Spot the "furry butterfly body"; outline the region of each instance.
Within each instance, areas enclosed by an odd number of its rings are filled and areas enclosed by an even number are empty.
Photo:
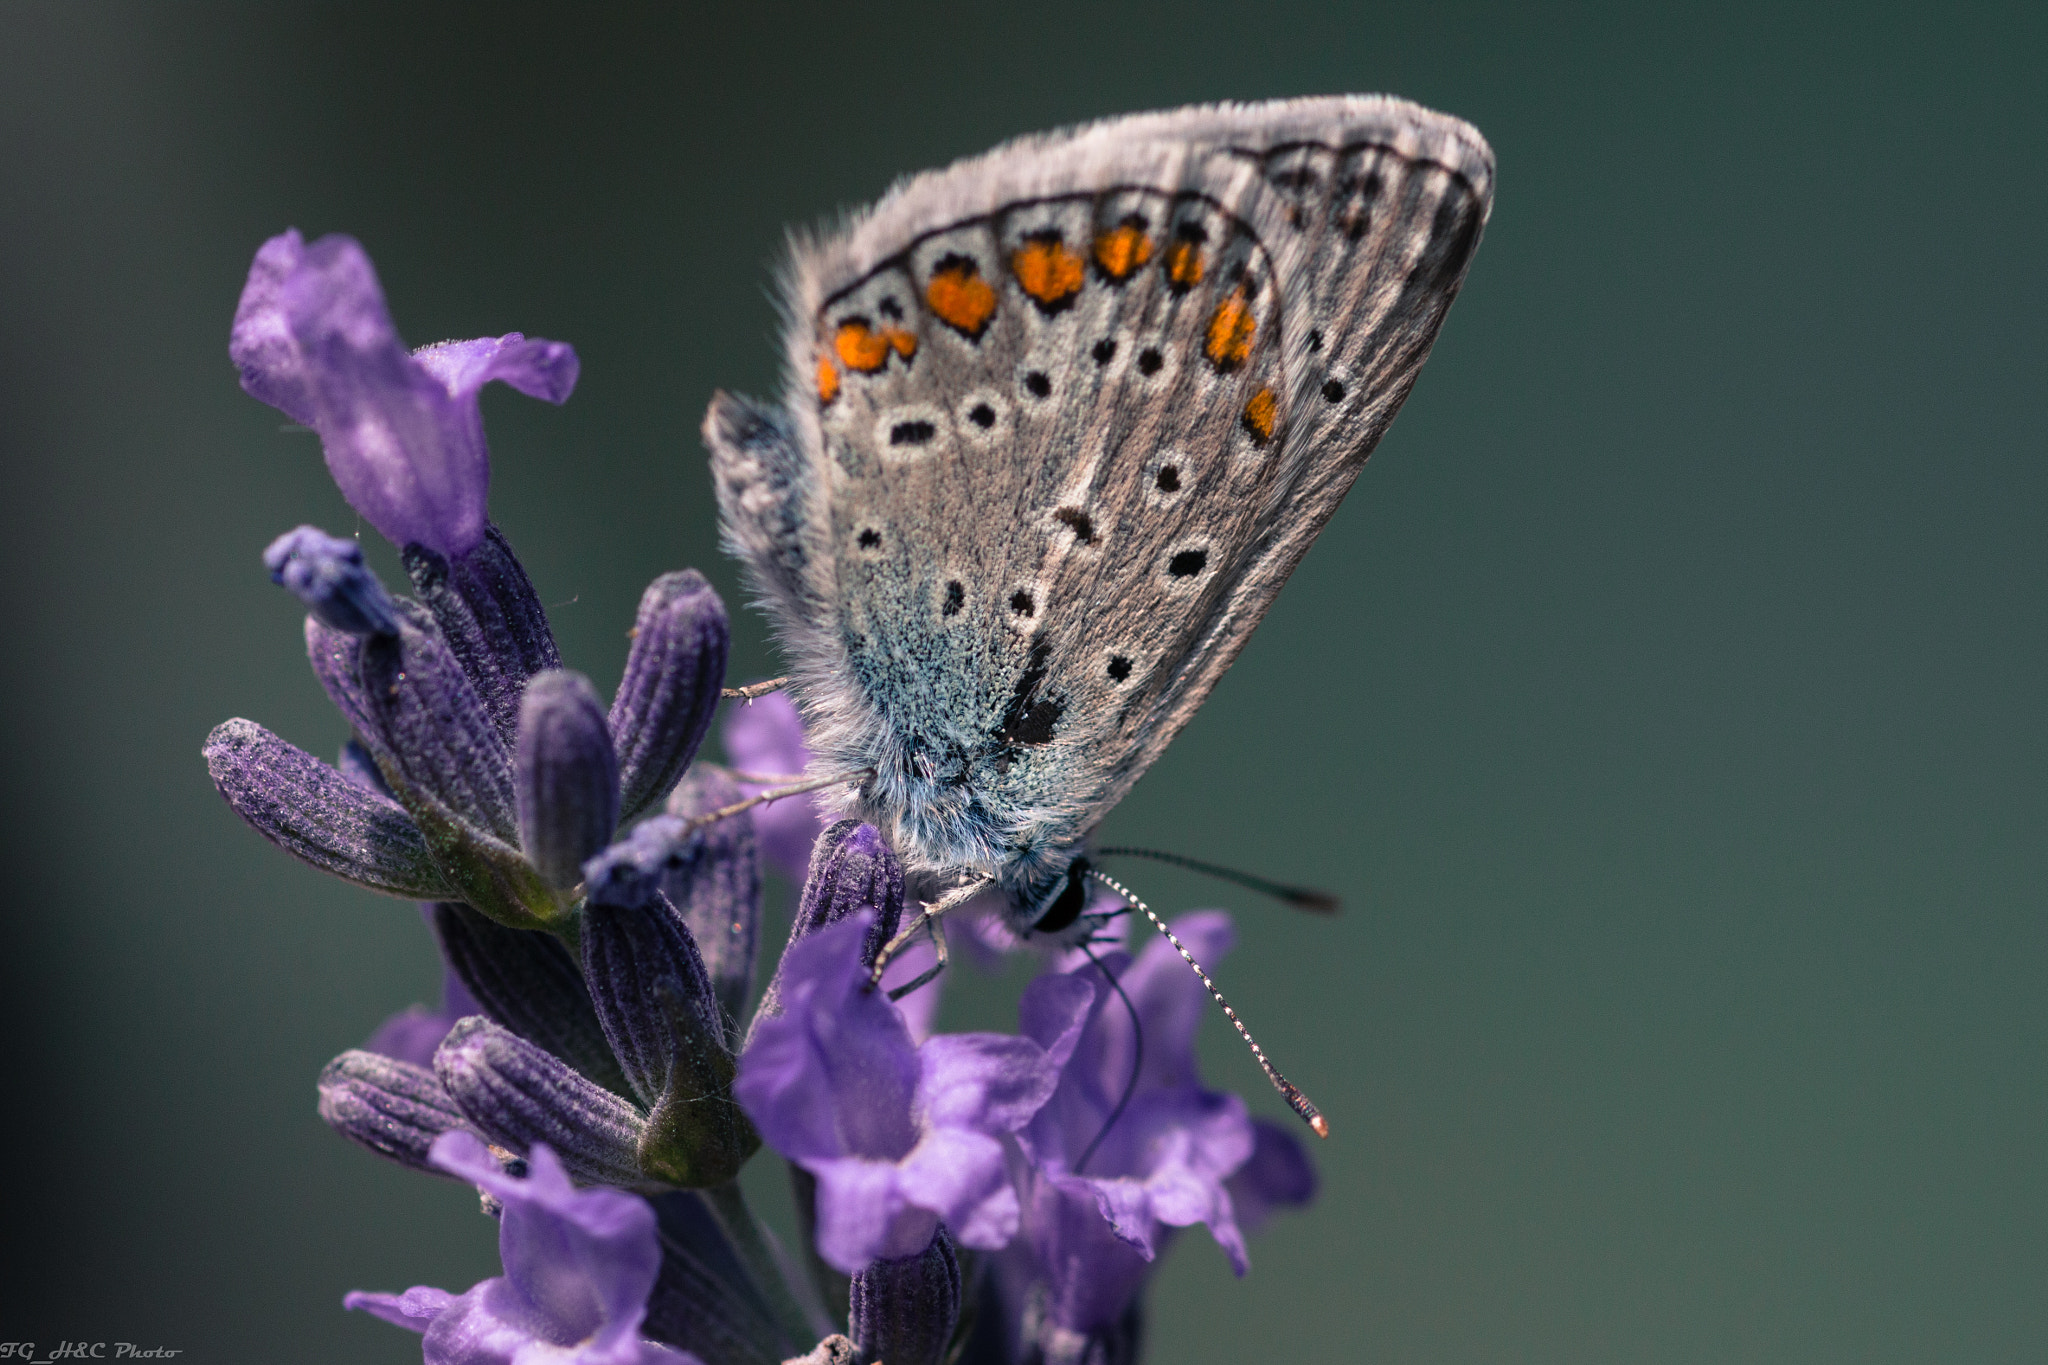
[[[795,243],[786,278],[788,387],[779,406],[719,394],[705,421],[725,537],[777,625],[820,772],[848,775],[842,808],[878,824],[928,891],[992,880],[1018,932],[1065,930],[1079,913],[1087,837],[1197,709],[1341,499],[1408,392],[1461,283],[1490,211],[1494,162],[1485,141],[1465,123],[1386,97],[1332,97],[1138,115],[1026,139],[904,183],[841,229]]]

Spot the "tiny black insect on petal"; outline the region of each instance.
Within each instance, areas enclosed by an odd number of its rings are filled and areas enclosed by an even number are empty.
[[[1034,396],[1040,398],[1047,397],[1051,391],[1051,383],[1049,377],[1042,371],[1032,371],[1027,374],[1024,381],[1026,389]]]
[[[1173,577],[1182,578],[1197,575],[1205,568],[1207,557],[1205,550],[1191,549],[1176,553],[1169,562],[1169,572]]]
[[[978,403],[970,411],[968,415],[971,422],[983,429],[991,428],[996,420],[996,415],[992,407],[986,403]]]

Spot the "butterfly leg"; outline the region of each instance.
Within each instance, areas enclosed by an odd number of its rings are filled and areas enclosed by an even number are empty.
[[[876,987],[890,962],[927,927],[937,955],[936,965],[908,986],[892,990],[891,998],[896,999],[935,977],[946,965],[947,951],[939,920],[945,912],[970,899],[988,886],[993,879],[981,876],[949,891],[937,901],[925,904],[914,919],[883,947],[877,955],[870,977],[870,989]]]
[[[927,928],[935,953],[935,963],[907,984],[890,990],[887,995],[892,1002],[911,994],[940,975],[948,964],[948,950],[942,920],[931,913],[921,913],[916,922]]]
[[[749,705],[758,697],[777,691],[791,681],[787,675],[736,688],[722,688],[720,694],[723,699],[742,699]]]

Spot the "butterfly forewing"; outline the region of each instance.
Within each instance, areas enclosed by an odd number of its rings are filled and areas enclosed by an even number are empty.
[[[726,402],[707,422],[729,535],[781,617],[821,758],[847,769],[875,769],[858,802],[922,865],[1006,873],[1057,857],[1101,818],[1194,711],[1342,496],[1410,386],[1475,247],[1490,202],[1491,156],[1469,127],[1395,100],[1333,99],[1141,116],[1018,144],[906,184],[846,232],[798,248],[792,267],[791,396],[780,416]]]

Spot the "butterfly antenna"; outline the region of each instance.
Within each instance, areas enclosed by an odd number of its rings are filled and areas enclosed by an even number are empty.
[[[1335,914],[1340,908],[1340,901],[1333,894],[1315,889],[1284,884],[1249,873],[1171,852],[1123,846],[1096,849],[1095,857],[1137,857],[1161,862],[1195,871],[1260,892],[1291,906],[1318,914]]]
[[[1331,1126],[1313,1103],[1272,1064],[1210,977],[1189,951],[1150,907],[1117,881],[1096,869],[1090,868],[1087,875],[1102,884],[1144,915],[1178,952],[1212,996],[1248,1047],[1269,1080],[1291,1107],[1319,1137],[1328,1138]]]
[[[1134,1048],[1130,1073],[1121,1096],[1100,1129],[1073,1164],[1073,1175],[1083,1174],[1088,1161],[1127,1108],[1139,1083],[1143,1058],[1143,1041],[1141,1021],[1133,1003],[1117,978],[1106,969],[1087,943],[1083,943],[1080,948],[1123,1002],[1132,1023]]]

